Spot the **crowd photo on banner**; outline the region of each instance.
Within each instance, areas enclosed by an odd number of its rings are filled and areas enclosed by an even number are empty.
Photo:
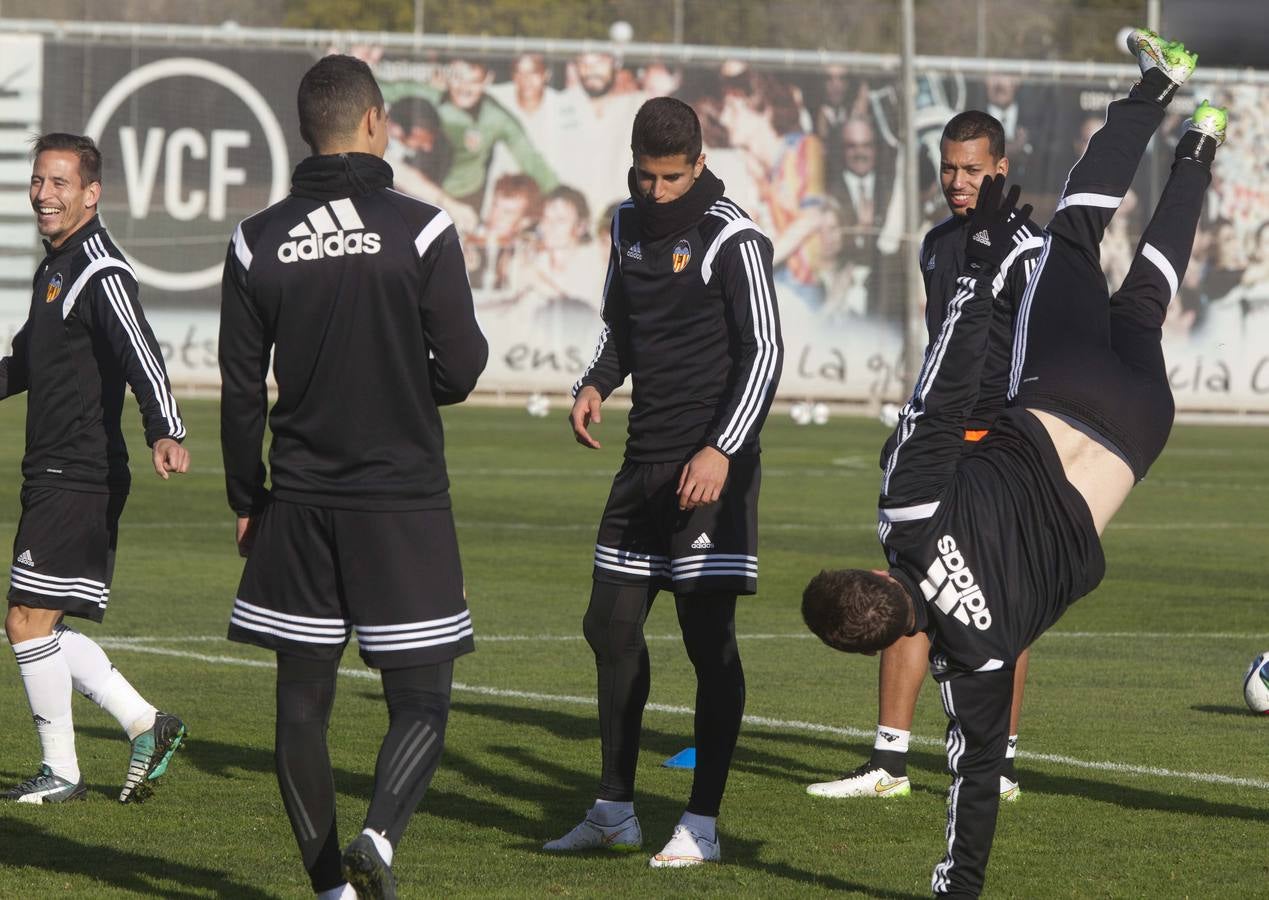
[[[708,166],[775,244],[776,281],[790,354],[785,395],[873,400],[902,391],[900,368],[908,277],[916,249],[904,240],[903,152],[897,79],[855,74],[840,65],[817,71],[775,72],[736,60],[710,65],[630,63],[599,49],[560,59],[528,52],[508,60],[469,56],[422,62],[362,47],[384,86],[391,124],[389,155],[399,188],[450,210],[461,232],[479,312],[494,347],[489,378],[510,385],[518,373],[549,389],[551,372],[561,384],[586,364],[599,326],[599,306],[612,214],[627,194],[628,124],[644,99],[669,95],[690,103],[702,121]],[[1179,358],[1186,346],[1222,348],[1198,374],[1182,363],[1172,377],[1180,405],[1192,394],[1233,394],[1244,407],[1269,392],[1269,367],[1254,357],[1269,332],[1269,200],[1252,141],[1242,142],[1219,162],[1190,269],[1167,324],[1165,343]],[[1049,190],[1032,194],[1039,217],[1051,213],[1064,177],[1103,120],[1106,84],[1046,84],[1003,73],[979,77],[925,73],[918,78],[917,112],[920,234],[947,215],[938,180],[938,144],[943,124],[961,108],[982,108],[1002,121],[1013,177]],[[1110,284],[1123,279],[1156,186],[1145,165],[1102,246],[1103,266]],[[1260,109],[1269,104],[1269,92],[1248,85],[1211,90],[1213,101]],[[1161,133],[1175,134],[1186,113],[1174,111]],[[1207,396],[1196,405],[1227,406],[1220,398]]]
[[[102,148],[106,179],[120,188],[107,197],[102,210],[137,268],[177,385],[215,385],[217,279],[223,233],[234,219],[282,198],[292,165],[301,157],[287,87],[328,48],[365,59],[383,88],[390,126],[388,156],[397,189],[448,209],[460,232],[480,321],[490,339],[491,355],[483,391],[561,394],[585,370],[595,346],[613,211],[628,195],[630,123],[643,100],[667,95],[688,103],[701,119],[707,163],[733,199],[771,239],[787,354],[780,390],[781,399],[841,401],[871,407],[902,400],[916,360],[904,360],[906,326],[920,317],[919,237],[949,214],[938,179],[940,134],[950,117],[967,108],[987,111],[1003,124],[1011,176],[1028,185],[1039,220],[1051,214],[1066,175],[1103,119],[1105,104],[1130,84],[1133,75],[1055,75],[918,69],[915,117],[918,222],[907,227],[902,89],[898,75],[865,63],[800,65],[730,59],[694,62],[621,55],[604,44],[581,52],[444,52],[395,46],[160,48],[137,38],[105,45],[14,36],[3,40],[7,53],[25,60],[35,112],[81,122]],[[1248,134],[1217,161],[1190,268],[1166,324],[1163,342],[1179,410],[1264,413],[1269,402],[1269,184],[1258,151],[1266,118],[1249,115]],[[1178,96],[1101,248],[1108,284],[1120,282],[1167,172],[1166,145],[1199,100],[1269,111],[1269,87],[1227,71],[1205,83],[1202,71]],[[23,284],[0,276],[1,331],[21,325]]]

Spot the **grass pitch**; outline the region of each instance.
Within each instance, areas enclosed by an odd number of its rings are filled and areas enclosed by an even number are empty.
[[[592,800],[599,768],[592,657],[580,634],[595,530],[624,435],[624,416],[606,411],[598,453],[574,445],[560,410],[536,420],[517,409],[461,408],[446,412],[449,463],[478,652],[459,660],[445,759],[396,856],[402,897],[446,896],[814,896],[831,892],[886,898],[927,897],[930,870],[942,853],[945,785],[937,691],[925,688],[915,724],[911,798],[888,803],[813,800],[803,787],[853,768],[869,751],[875,719],[876,661],[835,654],[804,633],[798,610],[801,587],[822,565],[879,564],[874,523],[882,426],[860,418],[801,428],[776,415],[764,431],[760,595],[740,601],[738,628],[748,684],[747,715],[720,819],[724,864],[693,870],[650,870],[645,859],[667,839],[688,794],[690,773],[660,768],[663,759],[690,745],[694,684],[667,596],[657,603],[647,625],[653,665],[652,707],[646,712],[637,806],[645,831],[645,854],[548,857],[538,847],[574,825]],[[1021,801],[1002,809],[986,890],[991,897],[1262,897],[1269,889],[1269,718],[1250,715],[1241,701],[1241,673],[1254,654],[1269,647],[1265,589],[1269,543],[1269,466],[1265,430],[1178,426],[1167,450],[1105,535],[1108,577],[1036,645],[1020,734]],[[81,698],[75,706],[81,766],[91,789],[88,802],[57,807],[0,806],[0,897],[300,898],[310,896],[272,772],[272,656],[222,639],[240,570],[224,495],[213,401],[186,401],[195,471],[166,485],[150,474],[138,426],[129,422],[136,484],[124,516],[109,616],[103,626],[84,625],[147,698],[186,719],[191,735],[150,802],[129,807],[115,803],[129,752],[112,719]],[[375,677],[348,651],[330,735],[344,841],[361,826],[386,715]],[[0,782],[16,783],[36,770],[38,747],[12,655],[0,662]],[[23,405],[17,397],[0,407],[0,521],[10,536],[17,522]]]

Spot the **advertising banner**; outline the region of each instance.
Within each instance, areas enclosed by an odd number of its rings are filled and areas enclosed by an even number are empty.
[[[997,116],[1005,128],[1011,178],[1022,184],[1043,225],[1071,167],[1102,120],[1106,104],[1130,86],[1105,79],[1053,82],[1002,74],[918,73],[917,146],[903,147],[898,77],[839,65],[785,70],[728,59],[688,64],[622,58],[603,50],[564,54],[453,54],[361,46],[340,49],[366,57],[380,81],[390,110],[390,161],[398,189],[445,207],[460,230],[481,325],[491,341],[491,360],[480,389],[516,393],[565,391],[589,364],[598,334],[612,212],[628,196],[629,136],[634,113],[648,96],[673,95],[693,105],[702,120],[707,164],[775,245],[777,291],[787,353],[780,395],[870,404],[903,399],[913,365],[902,358],[906,301],[924,231],[950,214],[939,182],[939,140],[944,123],[959,110],[978,107]],[[214,386],[220,266],[235,223],[286,194],[291,169],[308,151],[298,136],[294,91],[318,51],[296,47],[193,48],[146,42],[97,44],[34,37],[5,40],[3,51],[21,73],[5,83],[0,102],[12,107],[0,129],[0,249],[7,261],[0,287],[0,335],[13,333],[25,317],[30,274],[41,253],[23,192],[27,174],[24,140],[37,130],[86,131],[99,140],[105,159],[102,214],[142,281],[142,298],[179,384]],[[1164,346],[1179,410],[1269,412],[1269,177],[1256,153],[1269,122],[1269,91],[1259,85],[1199,82],[1180,95],[1102,245],[1102,264],[1112,291],[1123,278],[1147,216],[1167,175],[1181,122],[1201,96],[1233,106],[1238,130],[1220,153],[1194,253],[1165,327]],[[904,153],[918,155],[920,230],[904,231]]]

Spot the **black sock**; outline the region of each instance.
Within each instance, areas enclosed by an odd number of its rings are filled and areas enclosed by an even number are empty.
[[[898,777],[906,776],[906,763],[907,753],[887,750],[873,749],[868,765],[873,768],[884,768],[891,776]]]
[[[1217,141],[1208,135],[1196,130],[1187,130],[1179,141],[1176,150],[1175,157],[1177,161],[1185,159],[1197,162],[1210,168],[1218,145]]]
[[[383,689],[389,712],[390,724],[377,758],[373,796],[364,827],[383,833],[394,848],[398,844],[413,813],[421,801],[440,762],[450,703],[453,663],[448,660],[437,664],[381,671]]]
[[[319,893],[343,883],[335,811],[335,792],[326,739],[327,729],[334,698],[338,660],[317,660],[278,654],[276,702],[275,767],[284,805],[314,891]]]
[[[1160,68],[1152,68],[1146,72],[1130,91],[1129,96],[1135,99],[1146,99],[1166,107],[1170,102],[1180,86],[1173,82]]]

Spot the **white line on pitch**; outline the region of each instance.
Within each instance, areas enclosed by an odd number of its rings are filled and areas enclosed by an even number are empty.
[[[1269,633],[1252,632],[1242,633],[1205,633],[1049,631],[1042,637],[1049,638],[1156,640],[1216,640],[1223,641],[1257,639],[1269,639]],[[195,635],[191,636],[102,636],[97,642],[124,646],[154,644],[174,644],[205,643],[229,640],[223,635]],[[532,643],[579,642],[585,639],[582,634],[492,634],[476,633],[476,643]],[[812,640],[816,636],[808,631],[792,633],[741,633],[736,636],[739,641],[778,640]],[[683,637],[678,634],[647,634],[644,640],[680,642]]]
[[[1101,771],[1181,779],[1199,783],[1228,785],[1269,791],[1269,781],[1222,775],[1217,773],[1190,772],[1107,761],[1090,761],[1059,755],[1022,751],[1018,757]],[[273,661],[221,655],[200,654],[168,648],[130,643],[116,643],[108,638],[98,642],[105,648],[186,659],[214,664],[266,669],[274,669]],[[743,720],[746,724],[786,731],[812,732],[862,739],[875,737],[875,729],[862,729],[750,715],[746,715]],[[493,697],[595,707],[596,698],[497,688],[454,682],[453,690]],[[648,703],[645,710],[676,715],[694,715],[694,709],[684,706]],[[340,675],[367,680],[379,680],[375,672],[365,669],[339,668]],[[912,743],[937,747],[943,747],[943,740],[913,736]]]

